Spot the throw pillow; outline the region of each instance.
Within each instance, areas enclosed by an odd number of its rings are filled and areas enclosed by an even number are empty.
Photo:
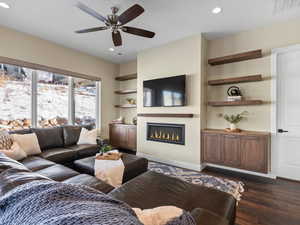
[[[78,143],[77,142],[78,146],[80,144],[98,144],[96,143],[97,135],[97,131],[96,129],[90,130],[90,131],[85,128],[82,128],[81,131]]]
[[[21,135],[17,134],[13,134],[12,136],[13,140],[17,142],[19,145],[25,152],[28,156],[41,154],[41,151],[36,134],[35,133],[32,133],[28,134]],[[49,138],[51,138],[50,136]]]
[[[183,210],[174,206],[162,206],[157,208],[141,210],[137,208],[133,208],[139,220],[145,225],[164,225],[171,221],[173,219],[181,216],[183,212]]]
[[[10,135],[6,132],[2,131],[1,133],[0,131],[0,149],[11,149],[11,148],[13,144],[13,140]]]
[[[5,154],[6,156],[15,160],[21,160],[27,157],[27,155],[24,151],[22,148],[21,150],[21,148],[17,142],[13,142],[13,146],[12,144],[11,149],[4,149],[0,150],[0,152]]]

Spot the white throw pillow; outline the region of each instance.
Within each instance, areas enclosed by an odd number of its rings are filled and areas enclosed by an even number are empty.
[[[6,156],[11,158],[15,160],[21,160],[27,157],[27,155],[23,149],[21,149],[21,148],[17,142],[13,142],[13,144],[11,148],[11,149],[6,150],[2,149],[1,148],[0,152],[5,154]]]
[[[13,140],[19,144],[19,145],[24,151],[28,156],[41,154],[41,150],[39,145],[37,137],[35,133],[32,133],[28,134],[22,134],[24,135],[17,134],[13,134],[12,136]],[[51,138],[50,136],[49,138]]]
[[[85,129],[87,128],[82,128],[79,139],[77,143],[78,145],[83,144],[98,144],[96,143],[97,135],[97,131],[96,129],[90,130]]]

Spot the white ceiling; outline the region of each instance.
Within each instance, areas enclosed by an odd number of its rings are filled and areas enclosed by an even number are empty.
[[[218,38],[228,34],[263,26],[280,21],[286,20],[300,16],[300,0],[197,0],[80,0],[103,15],[109,15],[111,6],[116,5],[120,7],[120,13],[136,3],[139,4],[145,8],[145,13],[133,21],[128,24],[128,26],[135,26],[156,32],[155,39],[147,39],[123,33],[123,46],[119,48],[114,52],[108,51],[109,47],[113,47],[110,31],[103,31],[86,34],[75,34],[74,31],[80,29],[98,26],[102,26],[101,22],[82,12],[74,6],[78,0],[0,0],[7,3],[12,7],[9,10],[0,8],[0,24],[20,31],[25,32],[62,45],[71,48],[118,63],[129,61],[136,58],[137,52],[149,48],[157,46],[195,34],[204,33],[208,39]],[[223,12],[217,15],[213,15],[210,10],[219,4],[223,8]],[[122,52],[124,56],[118,56],[117,52]],[[285,2],[293,5],[282,5]]]

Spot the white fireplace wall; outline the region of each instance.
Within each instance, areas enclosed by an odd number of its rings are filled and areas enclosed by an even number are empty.
[[[203,85],[205,76],[203,73],[204,69],[202,66],[204,58],[202,49],[206,47],[206,42],[202,35],[198,35],[170,43],[160,47],[144,51],[139,53],[137,61],[138,67],[138,76],[137,87],[138,91],[137,108],[137,113],[179,113],[194,114],[194,118],[155,118],[139,117],[137,129],[137,148],[138,154],[155,160],[197,170],[201,169],[200,160],[200,131],[205,125],[201,123],[201,114],[205,111],[204,107]],[[187,106],[183,107],[152,107],[154,108],[143,107],[143,81],[146,80],[181,75],[187,75]],[[154,123],[166,123],[185,124],[185,145],[178,145],[147,141],[147,122]]]

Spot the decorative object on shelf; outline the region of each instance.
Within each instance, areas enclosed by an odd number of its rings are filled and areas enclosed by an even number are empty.
[[[133,117],[132,121],[134,125],[137,125],[137,117],[135,117],[137,116]]]
[[[122,117],[119,117],[119,118],[112,121],[111,123],[118,124],[123,124],[124,122],[124,117],[120,116]]]
[[[231,86],[227,91],[228,96],[227,99],[229,101],[241,101],[242,99],[242,94],[239,87],[235,86]]]
[[[237,129],[237,124],[242,120],[247,117],[248,113],[247,111],[242,111],[244,112],[234,115],[229,115],[225,114],[223,118],[230,123],[230,132],[239,132],[242,130]],[[228,130],[228,129],[229,128],[225,129]]]
[[[136,105],[136,100],[132,98],[128,98],[126,99],[129,104],[132,105]]]

